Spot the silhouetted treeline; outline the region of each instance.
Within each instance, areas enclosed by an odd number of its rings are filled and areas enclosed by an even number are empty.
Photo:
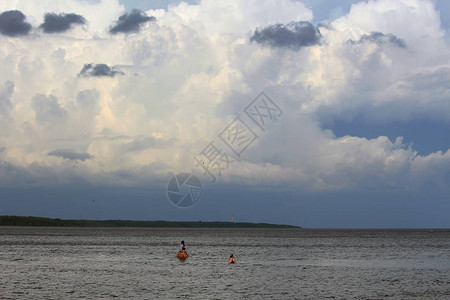
[[[77,227],[81,225],[71,220],[52,219],[50,218],[34,217],[28,216],[30,217],[14,216],[0,216],[0,226],[42,226],[65,227]]]
[[[283,225],[263,223],[229,222],[205,222],[199,221],[195,222],[189,221],[142,221],[120,220],[67,220],[47,218],[37,217],[7,216],[0,216],[0,226],[36,226],[40,227],[44,226],[53,227],[143,227],[176,228],[300,228],[300,227],[289,225]]]

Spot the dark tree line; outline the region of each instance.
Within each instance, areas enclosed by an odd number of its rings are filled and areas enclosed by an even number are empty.
[[[120,220],[66,220],[40,217],[6,216],[0,216],[0,226],[36,226],[40,227],[44,226],[49,227],[142,227],[175,228],[301,228],[296,226],[261,223],[252,223],[238,222],[234,223],[230,222],[205,222],[199,221],[195,222],[161,221],[142,221]]]

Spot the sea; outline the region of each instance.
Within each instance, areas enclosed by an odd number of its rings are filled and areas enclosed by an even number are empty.
[[[450,299],[450,230],[435,230],[434,234],[426,230],[350,230],[298,229],[217,229],[75,228],[0,227],[0,299],[247,299]],[[180,241],[184,240],[190,257],[184,262],[176,258]],[[238,264],[228,266],[227,262],[232,252]]]

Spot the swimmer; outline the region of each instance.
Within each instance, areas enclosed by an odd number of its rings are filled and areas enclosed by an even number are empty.
[[[178,259],[184,260],[188,258],[189,256],[186,251],[184,246],[181,251],[177,254],[177,258],[180,258]]]
[[[236,264],[236,261],[233,255],[234,254],[230,254],[230,257],[227,263],[228,264]]]
[[[184,240],[182,240],[179,248],[179,252],[180,252],[184,249],[182,248],[185,248],[185,244]]]

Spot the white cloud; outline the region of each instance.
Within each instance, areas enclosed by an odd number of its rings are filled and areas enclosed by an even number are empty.
[[[241,161],[233,163],[222,177],[222,181],[239,184],[291,184],[306,189],[341,189],[358,187],[410,187],[425,179],[439,181],[448,170],[449,152],[420,156],[400,140],[390,141],[385,137],[369,139],[348,136],[339,138],[320,128],[320,121],[347,118],[362,114],[376,122],[388,120],[406,120],[418,117],[437,118],[449,123],[449,50],[439,25],[438,14],[429,1],[369,1],[354,5],[349,13],[320,29],[322,37],[319,44],[297,50],[264,47],[248,41],[255,30],[273,24],[312,20],[312,12],[298,1],[203,1],[198,5],[179,4],[164,11],[146,11],[147,16],[156,16],[156,21],[143,24],[139,33],[110,35],[107,30],[124,10],[118,1],[48,1],[38,3],[23,1],[2,1],[0,10],[19,9],[26,15],[34,26],[40,24],[45,12],[81,14],[88,23],[58,36],[41,34],[20,38],[0,37],[0,83],[4,83],[0,95],[0,113],[7,110],[10,117],[0,135],[1,160],[0,185],[11,185],[11,174],[22,174],[14,178],[27,184],[31,181],[41,182],[67,182],[75,179],[100,184],[144,185],[153,179],[159,180],[171,172],[200,171],[193,159],[230,121],[234,113],[239,113],[262,90],[268,91],[285,111],[283,117],[251,147]],[[124,75],[111,77],[78,77],[84,65],[90,63],[116,67]],[[405,41],[406,49],[388,42],[358,41],[364,36],[394,37]],[[376,31],[383,35],[370,35]]]
[[[32,107],[35,113],[35,118],[37,122],[42,123],[47,123],[53,126],[58,126],[60,121],[64,121],[67,116],[67,111],[61,108],[57,100],[57,98],[51,95],[47,97],[41,94],[37,94],[39,95],[34,96],[32,100]]]
[[[12,95],[14,91],[14,84],[10,81],[5,81],[0,87],[0,115],[4,116],[9,114],[9,110],[11,109],[12,105],[10,98]]]
[[[260,26],[278,23],[285,23],[293,21],[312,21],[312,12],[305,7],[303,3],[295,1],[283,1],[259,0],[242,1],[238,0],[224,1],[204,0],[198,5],[190,5],[183,2],[176,6],[169,7],[168,15],[170,21],[177,20],[174,18],[180,18],[183,23],[199,31],[205,31],[211,34],[228,34],[233,35],[240,34],[244,34]]]

